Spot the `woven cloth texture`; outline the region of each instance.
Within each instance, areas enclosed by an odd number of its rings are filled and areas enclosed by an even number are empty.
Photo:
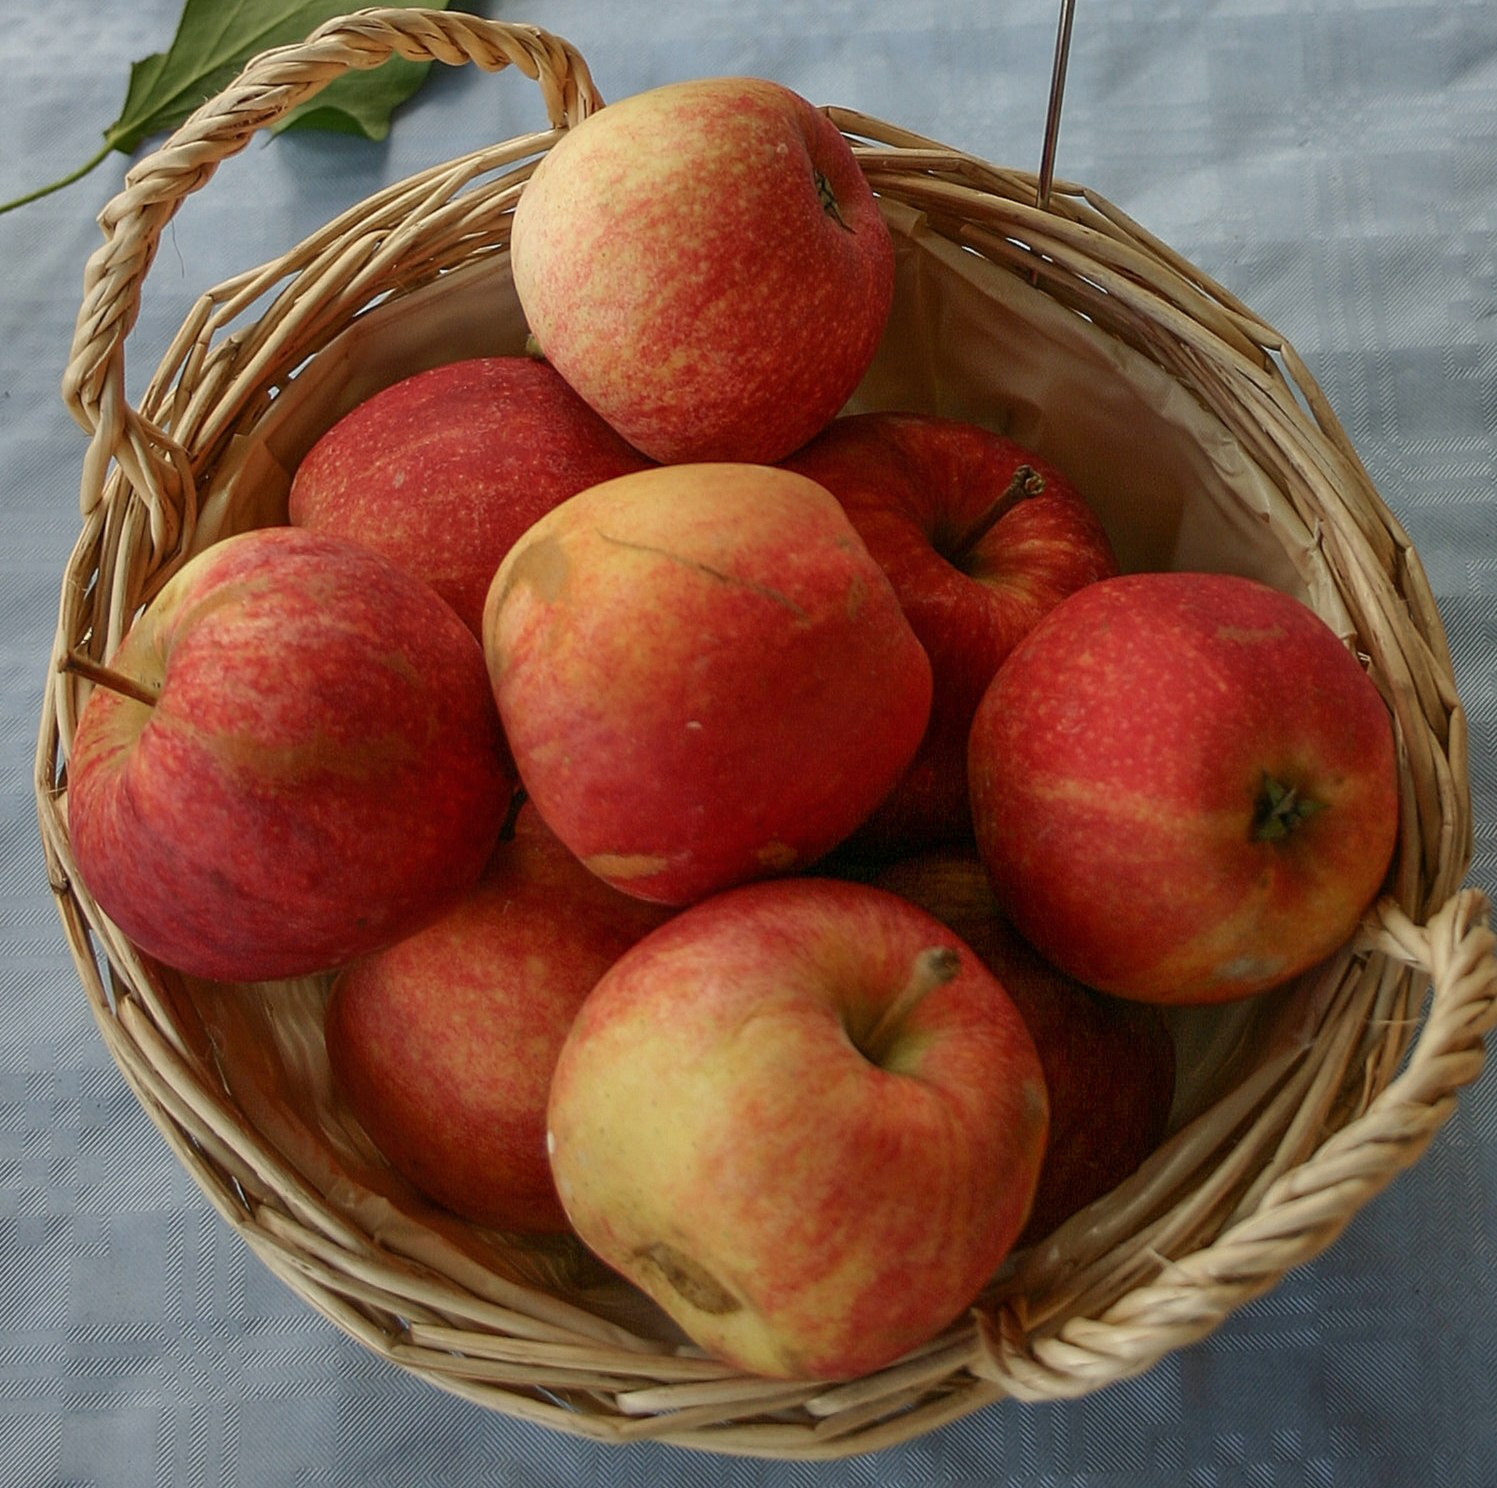
[[[1065,1405],[1001,1404],[887,1453],[825,1465],[716,1461],[653,1445],[608,1449],[491,1414],[434,1390],[365,1353],[275,1280],[207,1205],[131,1095],[97,1035],[61,935],[38,847],[30,769],[61,568],[75,532],[82,437],[57,397],[99,209],[120,184],[123,155],[64,191],[0,218],[0,1170],[0,1482],[15,1488],[311,1488],[726,1484],[1270,1488],[1492,1488],[1497,1462],[1497,1076],[1477,1081],[1420,1163],[1363,1211],[1330,1251],[1142,1378]],[[1470,725],[1477,840],[1470,882],[1497,896],[1497,7],[1446,0],[1082,1],[1076,18],[1057,169],[1117,203],[1282,329],[1311,367],[1386,500],[1410,532],[1441,608]],[[1051,3],[1010,0],[538,0],[468,8],[545,27],[580,46],[606,99],[681,77],[736,72],[776,77],[815,101],[858,108],[1007,165],[1037,167],[1057,18]],[[341,208],[420,167],[544,123],[534,90],[471,70],[436,75],[383,143],[302,134],[251,147],[167,230],[132,345],[137,390],[200,289],[274,256]],[[169,42],[180,7],[172,0],[0,0],[0,201],[62,174],[90,155],[122,103],[129,63]]]

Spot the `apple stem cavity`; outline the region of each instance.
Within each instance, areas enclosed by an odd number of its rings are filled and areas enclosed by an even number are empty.
[[[853,231],[843,217],[834,191],[828,178],[819,170],[813,172],[817,195],[823,209],[845,231]]]
[[[77,675],[95,684],[152,708],[158,702],[158,693],[146,685],[115,669],[94,660],[75,650],[69,652],[59,665],[59,670],[67,674]]]
[[[920,951],[916,956],[906,983],[883,1011],[872,1030],[861,1042],[860,1047],[866,1058],[876,1065],[883,1064],[895,1035],[907,1016],[935,989],[951,981],[961,970],[961,958],[956,950],[948,946],[931,946]]]
[[[1006,488],[960,538],[953,551],[946,555],[949,562],[959,568],[967,561],[983,539],[1009,511],[1021,501],[1043,494],[1046,484],[1044,477],[1026,462],[1016,467]]]
[[[1252,834],[1255,841],[1276,841],[1286,838],[1307,819],[1326,808],[1325,803],[1300,797],[1297,787],[1284,785],[1265,771],[1261,790],[1255,804]]]

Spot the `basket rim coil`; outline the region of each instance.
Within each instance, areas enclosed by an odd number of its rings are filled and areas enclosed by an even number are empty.
[[[368,9],[324,23],[305,42],[264,53],[130,172],[99,220],[106,241],[89,262],[62,396],[88,437],[80,484],[80,532],[65,573],[34,766],[39,827],[65,936],[104,1041],[134,1093],[205,1195],[273,1273],[363,1346],[439,1387],[515,1417],[605,1442],[651,1438],[702,1450],[764,1457],[828,1458],[894,1445],[1005,1397],[1036,1401],[1076,1397],[1146,1370],[1322,1251],[1371,1197],[1419,1157],[1483,1065],[1485,1035],[1497,1024],[1497,964],[1486,896],[1462,885],[1473,853],[1466,724],[1436,603],[1411,542],[1378,494],[1313,376],[1288,341],[1231,294],[1093,190],[1056,178],[1039,208],[1034,175],[1000,167],[865,114],[827,106],[882,201],[953,251],[1026,280],[1056,308],[1165,374],[1230,433],[1306,531],[1330,581],[1324,600],[1379,687],[1396,723],[1403,819],[1389,890],[1314,988],[1317,1038],[1283,1045],[1172,1137],[1131,1182],[1013,1260],[958,1323],[916,1353],[863,1380],[805,1383],[755,1379],[591,1309],[585,1296],[527,1283],[443,1231],[402,1250],[404,1229],[372,1235],[240,1109],[202,1018],[204,992],[143,958],[98,909],[77,874],[66,827],[67,752],[88,685],[60,667],[72,651],[107,657],[140,607],[187,557],[241,520],[224,496],[223,473],[299,371],[369,313],[460,277],[503,269],[510,212],[537,160],[564,131],[603,105],[581,54],[543,29],[444,10]],[[420,171],[347,210],[284,255],[201,295],[134,408],[125,397],[125,349],[162,231],[183,203],[254,136],[346,69],[375,67],[392,55],[496,72],[514,66],[541,89],[550,128]]]

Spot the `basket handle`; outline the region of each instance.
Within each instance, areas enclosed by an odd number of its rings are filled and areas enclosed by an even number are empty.
[[[1029,1341],[1009,1316],[978,1316],[979,1349],[974,1371],[1022,1399],[1052,1399],[1141,1373],[1165,1354],[1205,1338],[1234,1309],[1270,1289],[1285,1272],[1320,1255],[1365,1203],[1419,1158],[1453,1111],[1458,1091],[1482,1073],[1486,1038],[1497,1024],[1497,940],[1490,923],[1491,904],[1485,892],[1469,887],[1455,894],[1420,927],[1388,898],[1376,905],[1364,925],[1366,945],[1431,976],[1432,994],[1425,1020],[1403,1069],[1354,1120],[1331,1135],[1304,1163],[1286,1172],[1266,1189],[1253,1213],[1235,1222],[1206,1247],[1167,1265],[1152,1284],[1136,1287],[1095,1320],[1071,1320],[1053,1337]]]
[[[540,86],[552,128],[571,126],[602,105],[582,56],[570,44],[534,26],[494,22],[461,12],[389,7],[363,10],[326,22],[300,43],[264,52],[251,60],[232,84],[198,108],[162,145],[127,171],[124,189],[107,204],[98,219],[106,240],[85,265],[83,300],[62,385],[63,401],[91,438],[79,497],[85,520],[101,502],[110,459],[118,457],[139,490],[172,491],[191,479],[186,454],[164,431],[127,406],[124,394],[123,344],[138,315],[142,286],[163,230],[186,197],[206,184],[220,162],[244,149],[257,131],[274,124],[345,71],[372,69],[396,54],[416,62],[473,63],[490,72],[513,65]]]

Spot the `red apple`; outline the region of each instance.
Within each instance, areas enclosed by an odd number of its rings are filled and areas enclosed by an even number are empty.
[[[1021,933],[1046,957],[1091,987],[1152,1002],[1211,1003],[1246,997],[1280,983],[1324,958],[1346,941],[1380,889],[1394,849],[1399,815],[1397,770],[1391,717],[1351,649],[1305,604],[1252,579],[1204,573],[1138,573],[1099,582],[1063,601],[1009,654],[979,705],[970,741],[971,794],[977,843],[1001,905]]]
[[[919,852],[887,867],[874,882],[927,910],[956,933],[997,977],[1016,1004],[1036,1044],[1050,1100],[1050,1134],[1031,1215],[1018,1244],[1037,1242],[1082,1208],[1107,1193],[1134,1172],[1166,1136],[1175,1083],[1175,1050],[1168,1024],[1158,1006],[1106,996],[1082,985],[1039,956],[1002,917],[981,860],[970,852],[938,849]]]
[[[514,787],[479,643],[429,586],[362,545],[291,527],[246,532],[209,547],[182,567],[134,623],[110,665],[149,702],[97,685],[83,709],[69,761],[69,824],[80,873],[101,907],[144,952],[179,970],[211,979],[254,982],[323,971],[405,934],[447,908],[477,879],[500,831]]]
[[[542,513],[587,486],[642,468],[649,463],[588,407],[549,365],[526,357],[500,356],[455,362],[405,378],[365,400],[322,435],[296,469],[289,495],[290,522],[364,542],[428,581],[477,635],[488,585],[510,545]]]
[[[434,924],[341,970],[334,982],[325,1015],[326,1046],[335,1081],[355,1116],[395,1170],[430,1198],[474,1222],[511,1231],[562,1231],[568,1227],[552,1181],[545,1145],[545,1108],[554,1062],[582,1000],[617,957],[671,912],[621,894],[582,868],[526,803],[471,893]]]
[[[592,871],[630,893],[678,906],[751,878],[799,871],[849,835],[893,786],[917,748],[929,710],[931,668],[886,579],[832,496],[804,477],[763,465],[658,466],[581,492],[539,520],[511,550],[489,590],[484,637],[494,691],[521,779],[544,819]]]
[[[632,444],[659,461],[775,461],[812,437],[840,410],[871,362],[893,302],[893,249],[890,234],[847,141],[824,114],[778,83],[748,78],[714,78],[669,84],[614,102],[571,129],[540,162],[516,206],[511,247],[515,289],[532,331],[555,368]]]
[[[1015,1006],[976,957],[944,926],[908,902],[864,885],[799,877],[745,886],[688,908],[621,957],[585,1001],[556,1065],[549,1104],[548,1137],[558,1190],[575,1230],[596,1254],[650,1294],[700,1346],[747,1371],[781,1377],[844,1378],[880,1368],[943,1329],[970,1304],[1012,1244],[1029,1210],[1045,1141],[1046,1097],[1038,1056]]]
[[[915,413],[878,412],[839,418],[810,444],[781,463],[824,484],[841,502],[866,545],[887,574],[933,666],[933,695],[929,728],[910,770],[860,834],[859,843],[881,851],[904,850],[971,838],[967,780],[967,738],[978,701],[1006,654],[1056,603],[1082,586],[1117,573],[1118,564],[1105,531],[1092,509],[1061,472],[1014,441],[968,422]]]

